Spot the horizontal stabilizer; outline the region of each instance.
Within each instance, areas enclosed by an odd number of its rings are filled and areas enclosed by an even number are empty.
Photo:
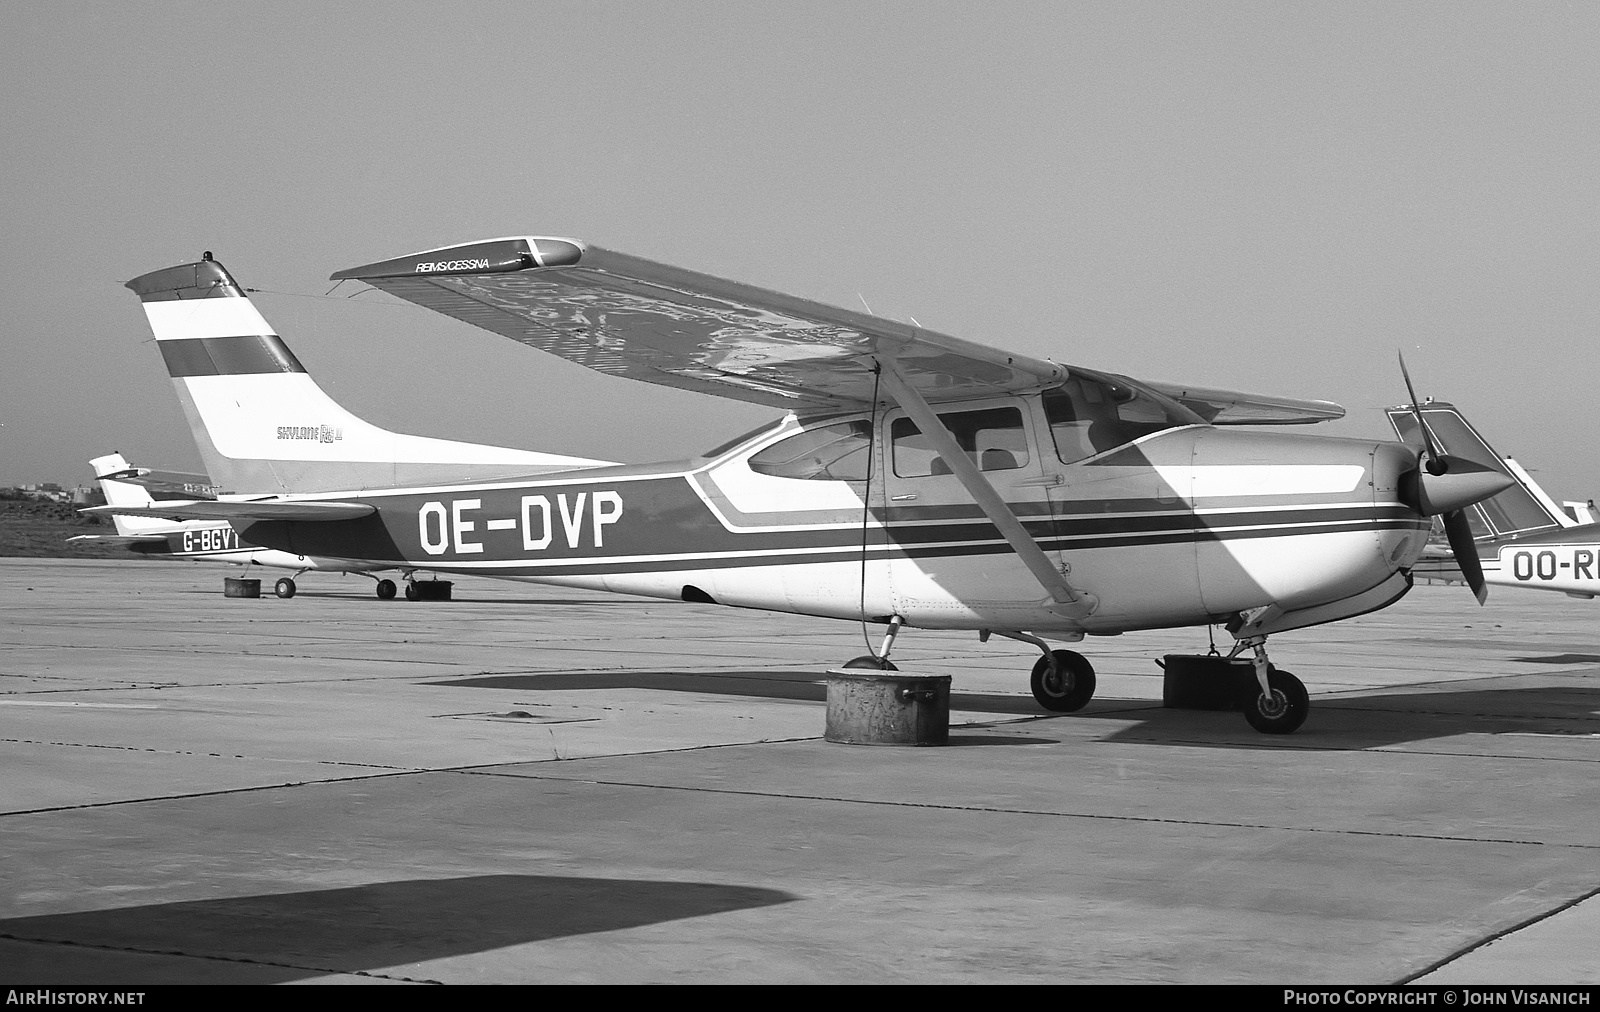
[[[147,535],[81,535],[68,538],[68,542],[85,541],[105,542],[109,544],[164,543],[167,539],[162,535],[151,534]]]
[[[1305,424],[1338,419],[1345,416],[1345,409],[1335,402],[1278,397],[1168,383],[1145,382],[1148,386],[1178,401],[1214,425]]]
[[[270,521],[334,521],[356,519],[374,513],[376,508],[368,503],[320,501],[261,501],[171,500],[140,507],[116,506],[111,505],[82,509],[81,513],[146,517],[176,520],[219,520],[233,522]]]

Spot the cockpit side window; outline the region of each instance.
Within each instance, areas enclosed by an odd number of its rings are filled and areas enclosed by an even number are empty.
[[[739,436],[732,438],[701,454],[700,458],[713,459],[745,443],[753,440],[759,435],[770,432],[784,424],[784,420],[780,419],[776,421],[768,421],[759,427],[740,434]]]
[[[1063,462],[1070,463],[1116,448],[1147,434],[1179,425],[1200,422],[1180,407],[1139,388],[1108,378],[1076,373],[1067,383],[1043,393],[1044,407],[1058,455]]]
[[[1027,466],[1029,460],[1028,443],[1020,410],[1014,406],[939,414],[940,419],[972,461],[983,471],[1014,469]],[[902,478],[952,474],[951,468],[938,454],[931,442],[910,418],[900,417],[891,424],[894,473]]]
[[[763,449],[750,457],[748,462],[752,471],[768,476],[799,479],[866,481],[871,445],[871,429],[868,420],[857,419],[804,430]]]

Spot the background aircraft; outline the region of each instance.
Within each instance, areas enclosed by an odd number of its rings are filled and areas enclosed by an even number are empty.
[[[1430,437],[1441,452],[1468,459],[1503,472],[1514,484],[1464,510],[1471,535],[1470,546],[1430,544],[1419,567],[1431,560],[1452,559],[1469,583],[1475,571],[1484,584],[1560,591],[1581,599],[1600,595],[1600,524],[1596,524],[1588,502],[1555,503],[1515,460],[1498,455],[1452,403],[1429,401],[1416,408],[1407,404],[1387,409],[1388,419],[1402,440],[1421,446],[1417,418],[1419,411]]]
[[[313,569],[372,575],[371,569],[349,561],[296,555],[246,542],[229,524],[217,521],[191,520],[181,521],[111,512],[117,535],[82,535],[68,540],[94,540],[124,543],[133,553],[198,561],[215,561],[244,566],[256,565],[293,571],[293,575],[277,578],[274,589],[277,597],[290,598],[297,592],[296,577]],[[110,507],[130,508],[158,507],[162,501],[192,501],[197,497],[214,500],[216,488],[207,476],[132,467],[119,452],[90,460]],[[397,593],[393,580],[374,578],[379,599],[392,599]]]
[[[432,250],[336,273],[602,372],[782,408],[785,418],[686,462],[637,467],[383,431],[343,410],[317,385],[223,267],[210,258],[149,273],[127,283],[140,299],[208,470],[221,489],[217,499],[98,511],[228,522],[249,541],[291,553],[356,560],[365,565],[455,572],[847,619],[885,627],[880,647],[853,663],[883,668],[902,628],[965,628],[1031,643],[1042,655],[1030,673],[1034,697],[1049,710],[1075,711],[1091,699],[1096,677],[1086,657],[1047,643],[1149,628],[1224,624],[1256,677],[1244,714],[1262,732],[1293,732],[1308,712],[1304,685],[1268,661],[1267,636],[1384,608],[1410,589],[1407,569],[1423,551],[1432,515],[1459,518],[1459,509],[1506,486],[1504,475],[1473,463],[1397,443],[1234,429],[1239,425],[1307,423],[1343,415],[1337,405],[1133,380],[989,348],[935,332],[553,237],[512,237]]]

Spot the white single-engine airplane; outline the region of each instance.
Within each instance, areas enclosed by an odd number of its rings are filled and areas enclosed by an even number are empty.
[[[1391,423],[1404,442],[1423,445],[1418,422],[1419,416],[1432,445],[1441,452],[1503,471],[1515,484],[1464,509],[1470,537],[1459,542],[1452,538],[1451,551],[1467,582],[1558,591],[1583,599],[1600,595],[1600,524],[1595,523],[1586,503],[1569,503],[1571,514],[1553,501],[1513,459],[1500,457],[1452,403],[1428,401],[1419,406],[1407,405],[1386,409]]]
[[[1151,628],[1225,624],[1256,675],[1245,716],[1261,732],[1290,733],[1305,719],[1309,699],[1300,680],[1268,663],[1268,635],[1370,612],[1402,597],[1435,515],[1452,514],[1505,486],[1504,475],[1460,459],[1421,455],[1403,443],[1236,430],[1232,425],[1305,423],[1343,416],[1336,404],[1149,383],[993,349],[922,329],[558,238],[510,237],[436,249],[335,273],[604,373],[769,405],[789,412],[779,421],[683,464],[633,466],[413,436],[382,430],[347,413],[319,388],[221,264],[210,258],[146,274],[127,283],[140,298],[211,477],[222,487],[217,499],[131,510],[138,515],[227,521],[250,542],[282,551],[396,568],[463,573],[884,624],[882,647],[851,664],[884,668],[901,628],[969,629],[1028,642],[1041,650],[1030,685],[1046,709],[1076,711],[1094,694],[1094,670],[1084,657],[1046,642]]]
[[[375,577],[372,566],[348,560],[309,557],[267,548],[245,541],[229,523],[219,521],[163,519],[149,515],[133,515],[115,510],[111,512],[117,535],[80,535],[68,541],[101,541],[122,544],[136,554],[166,558],[294,570],[293,575],[276,579],[274,591],[279,598],[291,598],[298,592],[295,578],[311,570],[328,570],[373,576],[378,598],[391,600],[397,594],[394,581]],[[90,460],[110,507],[160,508],[166,500],[192,501],[196,494],[214,500],[216,488],[207,476],[159,471],[130,465],[119,452]]]

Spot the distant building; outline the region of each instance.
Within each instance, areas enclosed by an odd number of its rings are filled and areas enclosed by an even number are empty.
[[[23,493],[34,497],[64,503],[75,502],[79,493],[89,494],[95,491],[85,486],[80,486],[73,488],[63,488],[60,484],[52,482],[24,484],[16,487]]]

